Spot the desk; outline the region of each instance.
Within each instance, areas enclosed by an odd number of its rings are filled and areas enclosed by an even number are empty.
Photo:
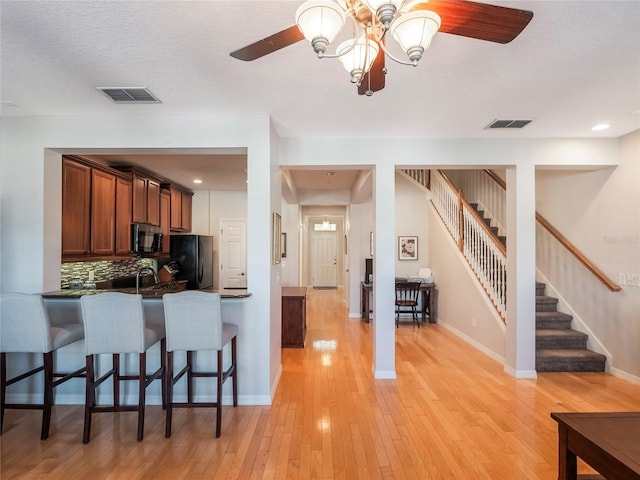
[[[577,455],[608,480],[640,480],[640,412],[623,412],[621,413],[551,413],[551,417],[558,422],[559,450],[559,465],[558,480],[574,480],[578,478],[577,471]]]
[[[428,315],[429,323],[436,323],[437,317],[437,292],[435,283],[422,283],[420,287],[421,297],[421,305],[422,321],[424,322]],[[365,322],[369,323],[369,315],[373,310],[370,305],[369,298],[373,288],[373,284],[361,282],[361,316]]]

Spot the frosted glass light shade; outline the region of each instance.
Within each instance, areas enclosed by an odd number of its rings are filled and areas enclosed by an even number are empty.
[[[351,76],[351,82],[356,83],[360,82],[365,73],[369,71],[373,63],[379,52],[379,47],[377,43],[371,40],[367,41],[364,37],[359,37],[354,44],[354,40],[348,40],[340,44],[335,52],[339,57],[344,67]]]
[[[407,54],[412,62],[416,63],[421,58],[422,54],[429,46],[433,37],[440,27],[441,23],[441,19],[439,15],[434,12],[426,10],[420,10],[402,14],[392,22],[389,30],[393,37]]]
[[[334,40],[336,36],[344,26],[345,16],[345,12],[336,2],[325,0],[311,0],[304,3],[297,9],[295,17],[297,26],[301,31],[306,39],[313,44],[314,40],[323,39],[328,43]]]
[[[369,8],[372,12],[376,12],[382,5],[389,4],[394,6],[397,10],[401,7],[405,0],[362,0]]]

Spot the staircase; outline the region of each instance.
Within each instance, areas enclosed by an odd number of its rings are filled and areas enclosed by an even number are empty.
[[[587,334],[571,329],[572,316],[557,310],[558,299],[545,295],[545,284],[536,282],[536,371],[541,372],[604,372],[606,356],[586,349]]]
[[[545,283],[536,283],[536,371],[541,372],[604,372],[606,356],[587,350],[586,346],[588,335],[570,328],[573,316],[557,311],[558,298],[545,296]],[[486,217],[484,212],[478,209],[478,204],[469,203],[484,221],[498,241],[506,246],[506,237],[498,235],[498,227],[491,227],[491,219]]]
[[[489,228],[496,239],[506,247],[506,237],[504,236],[498,235],[498,227],[491,226],[491,218],[485,217],[485,213],[483,210],[479,210],[479,207],[477,203],[470,203],[471,206],[475,211],[482,219]]]

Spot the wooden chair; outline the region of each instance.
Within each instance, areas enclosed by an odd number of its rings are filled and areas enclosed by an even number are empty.
[[[395,306],[396,310],[396,328],[399,324],[399,318],[401,313],[411,313],[413,321],[416,325],[420,326],[420,322],[418,318],[418,297],[419,297],[421,282],[396,282],[395,286],[396,294]]]
[[[49,434],[51,415],[54,402],[54,388],[71,379],[84,376],[85,367],[70,373],[56,372],[54,366],[54,351],[83,339],[83,328],[81,324],[70,324],[52,325],[44,302],[41,296],[21,293],[7,293],[0,296],[0,432],[3,424],[5,409],[38,409],[43,410],[41,432],[41,440],[47,439]],[[44,372],[44,381],[43,404],[6,403],[6,391],[7,387],[42,371]],[[28,353],[42,353],[44,364],[7,380],[7,354],[11,352]]]
[[[227,378],[232,377],[233,405],[237,407],[237,350],[236,339],[238,330],[236,325],[222,322],[219,294],[196,291],[184,291],[163,296],[167,345],[167,400],[165,437],[169,438],[171,434],[172,408],[216,408],[216,438],[221,437],[222,387]],[[194,378],[211,377],[216,378],[216,398],[214,402],[194,401]],[[194,351],[217,351],[216,371],[194,371]],[[173,386],[186,374],[187,376],[187,391],[186,402],[173,402]],[[186,351],[186,365],[174,376],[173,371],[173,351]],[[225,372],[223,364],[223,347],[231,342],[231,364]]]
[[[166,343],[164,331],[164,325],[152,326],[146,324],[143,309],[142,296],[115,292],[108,292],[98,294],[81,296],[81,303],[85,334],[86,356],[86,387],[83,443],[88,443],[90,439],[91,417],[93,413],[106,412],[138,411],[137,441],[143,440],[146,391],[146,387],[157,379],[162,381],[162,404],[166,407],[166,394],[164,378],[166,370]],[[120,381],[138,381],[138,405],[121,405],[120,400]],[[112,376],[113,386],[113,405],[96,405],[97,387]],[[138,354],[139,368],[137,375],[121,375],[120,370],[120,354]],[[149,348],[160,341],[160,366],[155,372],[147,374],[146,353]],[[112,368],[96,379],[95,357],[101,354],[112,354]]]

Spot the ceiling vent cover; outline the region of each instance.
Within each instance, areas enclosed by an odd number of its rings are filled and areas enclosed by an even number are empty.
[[[135,103],[143,103],[147,104],[154,103],[161,103],[159,99],[154,95],[145,87],[97,87],[97,89],[113,100],[116,103],[124,103],[128,104]]]
[[[519,129],[524,127],[529,124],[533,120],[495,120],[484,129]]]

